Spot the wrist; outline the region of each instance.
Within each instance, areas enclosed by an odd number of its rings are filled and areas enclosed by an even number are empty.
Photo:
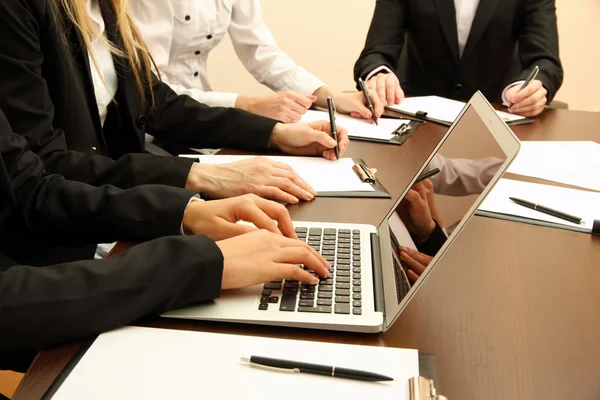
[[[282,134],[285,127],[283,123],[277,123],[273,128],[269,141],[268,146],[268,148],[273,149],[280,149],[279,144],[280,137]]]
[[[186,183],[186,189],[189,190],[204,192],[208,197],[211,197],[219,182],[214,173],[210,173],[216,166],[199,163],[194,163],[191,168]]]
[[[191,198],[184,212],[182,223],[182,235],[190,235],[194,234],[195,230],[195,223],[197,220],[197,215],[198,211],[202,204],[202,200],[198,198]]]
[[[238,95],[234,107],[240,109],[250,112],[253,112],[254,107],[253,106],[254,102],[252,96],[240,95]]]

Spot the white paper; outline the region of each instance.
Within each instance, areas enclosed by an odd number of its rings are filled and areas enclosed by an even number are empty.
[[[288,164],[314,189],[318,192],[371,192],[375,191],[371,184],[362,182],[353,169],[354,161],[350,158],[343,158],[333,161],[318,157],[274,156],[263,156],[272,160]],[[179,155],[183,157],[199,158],[201,163],[208,164],[221,164],[239,161],[256,157],[257,156],[221,155]]]
[[[591,141],[587,142],[531,141],[521,142],[521,147],[516,158],[511,164],[506,172],[539,178],[580,187],[600,191],[600,144]]]
[[[99,336],[55,394],[53,400],[124,400],[139,399],[150,400],[179,399],[248,399],[283,398],[290,400],[313,398],[352,399],[409,399],[407,379],[419,374],[417,350],[336,344],[174,330],[133,327],[124,327]],[[257,369],[241,363],[240,358],[253,355],[278,358],[372,371],[396,378],[391,382],[365,382],[307,374],[295,374]]]
[[[591,231],[595,217],[600,219],[600,193],[588,192],[579,190],[506,179],[501,179],[480,205],[479,210],[521,217],[563,225],[575,228],[582,228]],[[519,198],[575,216],[583,218],[586,224],[576,224],[517,204],[510,200],[509,197]]]
[[[406,120],[378,118],[378,126],[371,121],[355,118],[350,116],[336,113],[336,124],[346,129],[350,138],[365,138],[387,140],[394,138],[393,132],[403,125],[411,122]],[[320,120],[324,120],[329,121],[328,112],[309,110],[302,117],[300,122],[305,123]]]
[[[466,103],[437,96],[419,96],[405,98],[402,103],[390,106],[392,109],[410,114],[415,114],[420,111],[427,112],[427,118],[443,121],[449,123],[453,123],[459,115]],[[499,111],[496,112],[504,121],[509,122],[524,119],[524,117],[503,112]]]

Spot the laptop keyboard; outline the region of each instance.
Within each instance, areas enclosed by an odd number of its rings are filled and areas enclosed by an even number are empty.
[[[315,228],[297,227],[295,230],[300,240],[305,241],[325,258],[332,266],[330,270],[331,274],[329,278],[320,280],[319,284],[314,285],[301,283],[295,280],[282,280],[269,282],[264,285],[258,310],[266,310],[277,307],[279,311],[290,312],[328,313],[362,315],[362,307],[361,251],[359,230],[327,228]],[[301,266],[315,276],[315,272]]]

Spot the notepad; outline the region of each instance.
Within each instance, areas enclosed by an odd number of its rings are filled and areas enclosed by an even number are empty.
[[[524,141],[521,145],[517,158],[512,162],[507,171],[511,173],[533,177],[594,190],[600,191],[600,144],[589,141],[572,141],[568,142],[552,141]]]
[[[600,193],[583,191],[579,190],[519,181],[501,178],[479,207],[480,214],[501,218],[578,231],[587,232],[592,232],[594,219],[600,219]],[[509,197],[521,198],[572,215],[584,218],[584,225],[574,223],[518,205],[509,199]]]
[[[336,113],[336,124],[346,129],[350,138],[359,138],[383,140],[390,140],[395,137],[394,133],[399,127],[410,123],[410,120],[386,119],[382,118],[378,119],[378,126],[369,120],[354,118],[350,116]],[[329,117],[327,112],[308,110],[302,117],[301,122],[303,123],[321,120],[329,121]]]
[[[411,115],[416,115],[420,112],[425,112],[427,119],[448,125],[450,125],[456,120],[466,103],[437,96],[420,96],[418,97],[410,97],[406,98],[399,104],[393,105],[387,107],[393,110]],[[526,119],[524,117],[500,111],[495,112],[507,123]]]
[[[304,400],[308,398],[361,399],[375,398],[382,400],[409,399],[407,379],[419,375],[418,354],[416,350],[277,339],[247,336],[136,327],[124,327],[99,336],[55,393],[52,400],[98,400],[102,399],[123,400],[139,399],[150,400],[179,399],[247,399],[284,398],[288,400]],[[240,358],[255,355],[372,371],[396,378],[391,382],[366,382],[306,374],[297,374],[257,369],[240,362]]]
[[[374,192],[375,188],[370,184],[366,182],[362,182],[353,169],[354,161],[350,158],[343,158],[333,161],[318,157],[276,156],[264,156],[267,158],[290,165],[309,185],[319,193],[336,192]],[[256,157],[257,156],[227,155],[179,155],[183,157],[199,158],[201,163],[208,164],[221,164],[239,161]]]

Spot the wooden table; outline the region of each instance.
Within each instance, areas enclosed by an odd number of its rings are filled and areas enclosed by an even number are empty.
[[[480,217],[474,217],[414,299],[388,332],[374,335],[190,321],[177,321],[155,318],[139,322],[145,326],[347,343],[414,348],[435,354],[440,385],[451,400],[488,399],[600,399],[600,237],[567,231]],[[371,166],[379,169],[378,175],[396,200],[417,168],[445,131],[444,127],[428,123],[402,147],[353,142],[349,156],[361,156]],[[600,143],[600,113],[548,110],[535,124],[515,127],[515,131],[522,140],[594,140]],[[375,224],[381,221],[393,200],[351,199],[321,199],[289,208],[295,220],[346,221]],[[17,400],[40,398],[80,345],[71,344],[41,352],[13,398]]]

